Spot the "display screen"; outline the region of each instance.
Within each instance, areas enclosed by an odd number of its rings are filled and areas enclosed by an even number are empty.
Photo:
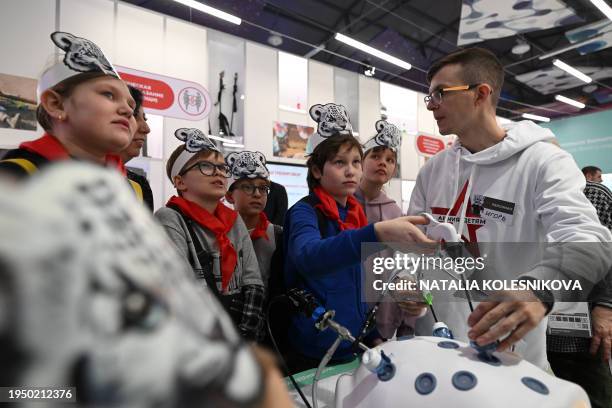
[[[284,186],[287,192],[288,198],[288,204],[289,208],[303,197],[308,195],[307,174],[307,167],[301,165],[285,164],[268,162],[266,165],[270,172],[271,180]]]

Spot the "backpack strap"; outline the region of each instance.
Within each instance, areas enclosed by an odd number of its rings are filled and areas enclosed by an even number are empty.
[[[327,231],[328,220],[321,210],[316,207],[320,202],[316,196],[312,195],[305,196],[297,202],[303,202],[311,206],[315,211],[317,217],[318,227],[322,238],[326,238],[328,236]]]
[[[172,209],[180,214],[186,225],[189,234],[196,250],[196,256],[202,268],[195,272],[204,278],[209,288],[218,299],[221,300],[221,295],[217,287],[213,272],[212,258],[209,253],[205,251],[199,239],[195,233],[193,226],[194,221],[188,217],[175,205],[168,205],[167,207]],[[194,270],[195,271],[195,259],[189,259],[189,262]]]
[[[0,163],[12,163],[17,165],[23,169],[28,175],[31,175],[35,173],[38,169],[38,167],[31,161],[27,159],[21,158],[13,158],[9,159],[1,160]]]
[[[275,241],[275,248],[276,250],[283,247],[283,227],[279,225],[273,224],[274,237]]]
[[[139,183],[128,178],[129,179],[127,179],[135,193],[137,198],[140,203],[144,202],[143,193],[143,192],[142,188]]]

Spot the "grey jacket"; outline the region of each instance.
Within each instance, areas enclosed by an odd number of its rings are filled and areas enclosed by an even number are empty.
[[[259,285],[264,286],[258,263],[249,234],[242,218],[238,216],[234,225],[227,235],[238,255],[238,261],[232,278],[228,286],[227,294],[233,294],[240,291],[240,287],[248,285]],[[202,268],[199,262],[194,244],[191,239],[186,225],[181,215],[171,208],[163,207],[154,214],[164,227],[170,238],[181,253],[187,259],[194,262],[192,266],[196,269]],[[213,274],[217,283],[218,292],[222,290],[221,283],[220,254],[215,235],[211,232],[194,223],[194,231],[201,243],[204,250],[208,250],[213,259]],[[202,284],[206,286],[206,282],[202,279]]]
[[[227,235],[237,253],[237,264],[231,279],[225,292],[222,292],[222,283],[220,253],[214,233],[193,222],[193,230],[203,249],[211,258],[213,275],[219,292],[222,296],[242,293],[243,301],[242,312],[235,322],[244,338],[251,339],[260,339],[263,334],[264,319],[263,312],[263,306],[265,299],[265,291],[258,263],[249,233],[240,215]],[[204,269],[209,269],[202,266],[187,226],[181,214],[170,208],[165,207],[160,209],[154,214],[164,227],[171,240],[179,251],[191,264],[199,284],[206,287],[206,280],[197,271]]]
[[[263,282],[267,289],[268,284],[271,274],[272,260],[276,247],[275,224],[270,223],[267,228],[266,233],[268,239],[261,237],[252,242],[257,258]],[[282,227],[277,227],[282,231]]]

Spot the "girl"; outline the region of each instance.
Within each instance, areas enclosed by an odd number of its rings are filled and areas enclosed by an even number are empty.
[[[0,163],[0,169],[13,174],[16,178],[25,177],[52,162],[74,158],[111,166],[124,170],[117,154],[129,144],[136,127],[136,121],[133,115],[135,103],[126,85],[98,47],[90,41],[68,33],[54,32],[51,36],[52,41],[65,52],[63,60],[54,64],[42,74],[38,84],[39,105],[37,109],[37,120],[46,132],[42,137],[36,140],[23,143],[16,149],[9,151]]]
[[[373,223],[381,221],[394,219],[402,216],[401,210],[395,201],[387,196],[383,191],[383,187],[395,174],[397,166],[397,156],[400,150],[401,142],[401,131],[394,125],[380,119],[375,126],[377,134],[363,145],[364,151],[363,174],[355,196],[365,210],[368,222]],[[405,303],[406,308],[410,305],[415,306],[410,310],[401,309],[394,303],[390,301],[382,301],[379,306],[376,316],[376,326],[382,337],[389,340],[396,333],[397,337],[414,334],[414,324],[417,316],[421,314],[424,309],[422,304]]]
[[[227,193],[227,180],[230,176],[230,170],[217,147],[198,129],[183,129],[176,130],[175,136],[184,143],[173,152],[167,163],[166,170],[176,189],[178,195],[171,198],[164,208],[159,209],[155,214],[180,252],[191,265],[197,278],[215,294],[228,312],[244,338],[250,340],[260,339],[263,322],[264,287],[250,236],[244,223],[237,213],[219,201]]]

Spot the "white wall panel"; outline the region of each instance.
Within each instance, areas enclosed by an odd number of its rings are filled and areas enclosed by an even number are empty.
[[[0,4],[0,52],[0,73],[38,79],[48,61],[53,54],[54,48],[49,36],[55,29],[55,0],[3,0]],[[19,130],[0,128],[0,148],[14,148],[24,141],[33,139],[42,134],[42,128],[34,131]]]
[[[164,16],[147,10],[119,2],[116,23],[116,38],[115,53],[113,57],[115,64],[135,69],[163,74],[164,65],[164,52],[163,47],[164,31],[163,26]]]
[[[253,43],[247,41],[246,46],[245,122],[245,150],[260,150],[269,160],[273,160],[272,149],[272,127],[274,121],[279,120],[278,107],[278,96],[277,53],[274,49]]]
[[[55,30],[55,0],[2,0],[0,7],[0,29],[2,41],[0,41],[0,72],[8,74],[34,78],[38,78],[49,56],[53,55],[54,47],[49,35]]]
[[[360,75],[359,78],[359,134],[359,138],[362,143],[366,141],[375,134],[375,122],[381,118],[380,107],[380,83],[378,80]]]
[[[308,67],[309,71],[308,96],[308,106],[305,107],[306,111],[314,104],[323,104],[331,102],[335,102],[334,95],[334,70],[332,66],[311,60],[309,60]],[[308,125],[311,126],[316,127],[316,123],[311,119],[309,114],[307,114]]]
[[[115,24],[114,17],[114,9],[115,3],[111,0],[61,0],[60,7],[60,30],[68,32],[80,37],[86,38],[98,45],[110,61],[114,63],[115,52],[114,35]]]
[[[208,65],[207,42],[207,29],[167,17],[164,44],[163,73],[169,76],[196,82],[208,89]]]

